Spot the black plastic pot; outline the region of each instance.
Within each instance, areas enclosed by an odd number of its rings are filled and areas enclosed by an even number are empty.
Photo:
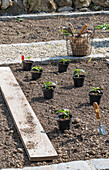
[[[65,62],[65,64],[64,64],[60,62],[59,64],[58,62],[58,72],[63,73],[61,72],[66,72],[69,64],[69,62]]]
[[[93,92],[89,92],[89,95],[90,105],[93,105],[94,102],[97,102],[99,106],[101,98],[103,94],[102,92],[100,93],[96,93],[92,91]]]
[[[41,78],[42,74],[42,69],[40,72],[32,71],[31,72],[32,80],[37,80],[35,79]]]
[[[30,71],[32,66],[33,62],[32,60],[23,60],[22,63],[22,67],[24,71]]]
[[[63,131],[66,130],[72,129],[72,115],[68,115],[71,117],[69,118],[64,118],[64,115],[60,115],[56,117],[57,122],[58,122],[59,129],[61,132],[65,132]]]
[[[55,87],[52,89],[47,89],[44,87],[42,87],[43,94],[45,99],[50,99],[54,98],[55,92]]]
[[[76,76],[73,76],[74,83],[74,87],[82,87],[84,85],[85,75],[79,75],[79,78],[78,75],[74,75]]]

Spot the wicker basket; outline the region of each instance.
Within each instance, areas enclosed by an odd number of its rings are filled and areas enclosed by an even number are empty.
[[[85,34],[81,36],[69,36],[70,42],[71,47],[73,56],[85,56],[90,54],[91,53],[90,38],[87,34]]]

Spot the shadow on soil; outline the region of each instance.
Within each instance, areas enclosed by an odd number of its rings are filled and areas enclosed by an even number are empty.
[[[90,105],[91,107],[90,103],[86,102],[87,103],[82,103],[80,104],[76,107],[74,108],[81,108],[85,106],[89,107]]]
[[[38,97],[32,98],[32,100],[30,101],[35,102],[35,101],[38,102],[43,103],[45,101],[49,99],[43,99],[45,98],[40,96]]]
[[[59,87],[66,90],[70,90],[74,88],[74,86],[70,86],[72,85],[69,86]]]

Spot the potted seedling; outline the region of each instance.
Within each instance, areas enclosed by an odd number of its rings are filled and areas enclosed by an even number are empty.
[[[92,106],[94,102],[97,102],[99,106],[101,98],[101,97],[103,94],[102,89],[99,87],[91,87],[91,88],[88,94],[89,94],[90,105],[91,104]]]
[[[61,59],[58,63],[58,72],[62,73],[60,72],[66,72],[69,64],[70,61],[71,63],[71,60],[65,59]]]
[[[56,114],[60,114],[56,117],[57,123],[58,121],[59,130],[63,132],[64,130],[68,130],[72,128],[72,115],[71,115],[69,110],[67,109],[61,109],[57,111]]]
[[[33,62],[34,61],[30,60],[31,56],[27,57],[26,56],[24,60],[24,55],[22,55],[22,67],[24,71],[30,71],[32,66]]]
[[[109,30],[109,24],[105,23],[103,25],[99,25],[95,27],[95,30],[100,30],[98,29],[105,30]]]
[[[54,96],[56,85],[54,82],[45,82],[43,87],[42,88],[43,94],[45,99],[50,99],[54,98]]]
[[[84,85],[85,75],[83,75],[87,73],[82,69],[75,69],[73,74],[74,86],[77,87],[82,87]]]
[[[31,70],[32,80],[35,80],[41,77],[43,71],[41,67],[39,66],[34,66],[34,68],[33,66]]]

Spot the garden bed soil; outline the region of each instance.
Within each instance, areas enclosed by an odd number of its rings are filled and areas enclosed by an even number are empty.
[[[88,29],[95,29],[93,28],[99,25],[103,25],[103,23],[109,23],[109,15],[104,15],[98,14],[100,15],[86,16],[80,16],[69,18],[71,17],[66,18],[62,17],[53,18],[53,19],[34,20],[28,19],[30,20],[24,19],[23,21],[19,22],[19,20],[1,21],[0,22],[0,44],[22,43],[24,43],[39,42],[55,40],[59,40],[63,39],[63,36],[61,31],[63,27],[69,26],[68,25],[68,24],[70,21],[73,25],[76,30],[77,28],[77,30],[82,28],[84,24],[87,24],[88,25]],[[101,33],[101,29],[100,31],[96,31],[95,38],[108,38],[109,36],[109,31],[106,32],[108,33]]]
[[[23,71],[20,64],[9,65],[24,93],[32,107],[44,129],[52,143],[58,154],[58,158],[52,161],[32,162],[29,161],[27,156],[14,125],[10,114],[8,111],[2,96],[0,92],[0,131],[1,135],[0,142],[1,168],[21,168],[27,166],[33,166],[46,165],[77,160],[87,160],[95,158],[109,158],[109,69],[107,65],[105,60],[96,60],[89,63],[86,61],[77,61],[70,64],[67,72],[62,73],[58,73],[57,70],[58,70],[57,65],[52,65],[50,64],[46,65],[42,65],[43,71],[42,77],[35,81],[31,81],[31,73],[28,71]],[[104,94],[103,94],[99,108],[100,108],[100,113],[102,117],[102,124],[104,125],[107,135],[98,135],[97,128],[98,124],[94,110],[93,106],[90,105],[89,99],[88,92],[92,86],[98,86],[102,87]],[[69,109],[71,114],[73,118],[72,125],[72,130],[66,130],[63,134],[59,131],[56,119],[56,111],[62,108]],[[54,99],[47,100],[43,98],[43,93],[41,88],[46,81],[54,81],[57,85]],[[77,88],[74,87],[72,76],[75,68],[80,68],[86,70],[86,77],[85,82],[83,87]]]

